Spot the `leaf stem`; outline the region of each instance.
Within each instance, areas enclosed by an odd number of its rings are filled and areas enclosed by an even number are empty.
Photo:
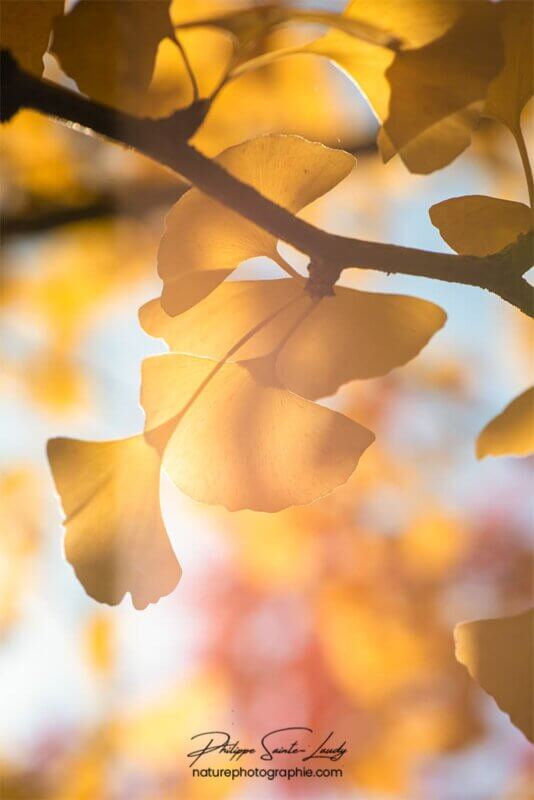
[[[219,361],[215,362],[213,367],[182,408],[177,414],[155,428],[145,429],[144,434],[148,442],[162,453],[167,445],[168,440],[177,426],[207,386],[235,353],[259,332],[263,328],[271,322],[291,305],[300,299],[299,295],[295,295],[254,326],[237,341],[223,356]],[[303,320],[299,319],[299,324]]]
[[[302,282],[306,282],[306,278],[295,270],[278,252],[276,256],[271,256],[272,260],[285,272],[292,277]]]
[[[196,103],[199,99],[199,89],[195,74],[186,50],[175,32],[174,40],[181,54],[183,62],[189,77],[191,83],[193,94],[193,103]]]
[[[534,180],[527,147],[523,133],[519,123],[517,130],[513,133],[517,144],[526,180],[528,190],[529,202],[531,209],[534,209]]]

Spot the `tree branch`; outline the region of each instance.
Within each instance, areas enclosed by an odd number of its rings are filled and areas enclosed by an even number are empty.
[[[28,208],[16,213],[5,212],[0,219],[0,236],[7,238],[37,234],[79,222],[117,217],[142,218],[155,209],[169,209],[190,186],[184,182],[177,180],[175,184],[164,182],[155,183],[143,180],[132,182],[120,188],[119,192],[107,191],[98,192],[82,203],[67,204],[51,203],[30,203]]]
[[[83,128],[137,150],[182,176],[200,190],[310,257],[310,291],[314,294],[325,294],[331,291],[342,270],[352,267],[409,275],[474,286],[491,291],[529,316],[533,316],[532,288],[522,276],[532,264],[532,234],[527,235],[494,256],[481,257],[445,254],[339,236],[320,230],[267,199],[253,188],[226,172],[220,165],[203,155],[188,142],[204,119],[209,107],[205,100],[178,111],[168,118],[157,120],[136,117],[107,107],[57,85],[34,77],[20,69],[10,54],[2,51],[3,84],[1,120],[8,119],[21,108],[30,108]]]

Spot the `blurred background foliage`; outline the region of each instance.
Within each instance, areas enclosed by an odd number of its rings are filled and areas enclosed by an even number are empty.
[[[142,415],[134,399],[141,359],[158,348],[136,325],[137,307],[158,292],[154,259],[165,212],[184,189],[178,181],[146,159],[24,110],[2,129],[3,266],[0,291],[2,375],[0,390],[3,434],[0,521],[0,782],[2,800],[195,800],[203,798],[336,798],[428,800],[525,800],[533,796],[528,744],[454,658],[452,629],[461,620],[517,613],[532,600],[530,460],[475,460],[473,441],[483,424],[528,383],[532,342],[525,318],[490,295],[463,287],[347,271],[346,285],[408,292],[437,301],[450,313],[447,329],[421,356],[398,373],[345,387],[330,403],[376,431],[377,441],[347,485],[312,505],[275,514],[230,513],[197,505],[166,482],[161,492],[165,519],[185,572],[176,592],[139,615],[126,602],[110,611],[84,596],[61,556],[61,527],[44,455],[45,439],[59,433],[97,439],[136,431]],[[325,62],[300,55],[263,68],[233,83],[217,101],[196,143],[210,154],[261,133],[283,130],[351,149],[360,160],[351,178],[304,213],[317,224],[344,234],[446,250],[426,216],[429,205],[448,196],[477,192],[523,200],[523,182],[510,136],[488,122],[476,132],[473,146],[447,169],[428,178],[409,175],[397,158],[384,167],[374,145],[377,126],[345,77]],[[211,728],[230,730],[245,743],[287,723],[336,732],[349,740],[343,779],[273,782],[192,781],[186,758],[192,734]],[[191,30],[182,35],[200,84],[217,82],[217,65],[225,59],[226,38],[213,30]],[[190,86],[164,42],[159,51],[154,87],[175,104],[178,84],[189,103]],[[276,32],[277,46],[291,46],[303,33]],[[46,55],[46,75],[62,79],[53,57]],[[226,6],[199,2],[199,18]]]

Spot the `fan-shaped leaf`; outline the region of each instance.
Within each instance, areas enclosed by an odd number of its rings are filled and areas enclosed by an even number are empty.
[[[211,504],[221,504],[232,510],[247,508],[259,511],[276,511],[292,505],[308,503],[328,493],[347,480],[355,468],[361,455],[374,439],[373,433],[344,416],[303,399],[281,386],[275,374],[274,361],[269,357],[236,363],[218,364],[214,361],[190,356],[170,354],[148,359],[144,362],[141,400],[147,416],[147,439],[162,452],[162,464],[175,484],[194,499]]]
[[[251,359],[267,355],[277,349],[276,373],[282,385],[301,396],[312,399],[332,394],[345,382],[382,375],[412,359],[444,323],[447,315],[438,307],[426,301],[404,296],[362,292],[336,285],[334,296],[323,298],[319,304],[310,297],[302,283],[295,279],[268,281],[228,282],[221,285],[205,300],[180,316],[169,317],[157,298],[140,309],[141,326],[151,335],[164,338],[173,351],[222,359],[235,345],[264,320],[265,324],[233,354],[233,360]],[[302,318],[307,308],[310,313]]]
[[[88,594],[99,601],[114,605],[120,602],[126,592],[130,592],[135,608],[143,608],[172,591],[179,580],[181,571],[168,539],[161,516],[159,501],[160,460],[158,454],[141,435],[118,441],[92,442],[61,438],[49,440],[48,456],[57,490],[65,513],[65,553]]]
[[[432,223],[438,228],[443,239],[459,254],[468,255],[484,256],[498,252],[532,228],[532,212],[525,204],[481,195],[474,195],[448,199],[431,207],[429,212]]]
[[[136,0],[130,3],[119,0],[80,0],[68,14],[58,20],[55,24],[52,51],[67,74],[76,81],[80,91],[101,102],[114,107],[124,108],[133,112],[143,112],[143,97],[147,91],[151,80],[159,44],[166,37],[173,37],[174,33],[169,15],[169,0]]]

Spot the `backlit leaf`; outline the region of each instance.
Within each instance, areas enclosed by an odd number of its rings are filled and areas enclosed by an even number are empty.
[[[162,465],[176,485],[187,494],[201,502],[224,505],[232,511],[245,508],[261,511],[275,511],[292,505],[309,503],[345,482],[354,470],[361,455],[374,439],[372,433],[346,417],[295,395],[281,385],[275,374],[274,361],[269,357],[222,365],[210,360],[190,356],[169,354],[144,360],[141,400],[147,416],[146,437],[162,454]]]
[[[105,104],[133,111],[142,111],[143,95],[147,92],[152,76],[159,44],[166,37],[174,36],[169,14],[169,0],[137,0],[133,2],[123,2],[119,0],[80,0],[69,13],[55,23],[52,51],[58,59],[63,70],[76,81],[80,91]]]
[[[0,4],[0,39],[2,47],[10,50],[20,65],[25,69],[35,75],[41,76],[44,68],[43,56],[46,52],[54,18],[63,13],[64,0],[8,0]]]
[[[445,314],[440,308],[426,301],[405,296],[362,292],[339,286],[335,286],[335,296],[323,298],[319,304],[314,303],[301,282],[295,279],[265,281],[228,282],[221,285],[201,303],[178,317],[169,317],[162,308],[158,298],[148,303],[140,310],[141,325],[148,334],[165,339],[171,350],[220,359],[263,320],[267,320],[286,304],[285,309],[267,322],[233,355],[233,360],[263,357],[280,347],[276,359],[276,374],[282,385],[299,395],[311,399],[332,394],[345,382],[382,375],[412,359],[445,322]],[[298,324],[307,308],[311,312]]]
[[[471,676],[494,698],[501,710],[508,714],[513,724],[517,727],[532,741],[534,740],[534,693],[532,679],[534,672],[533,652],[534,634],[534,610],[517,615],[496,619],[489,619],[463,623],[455,627],[456,657],[468,670]]]
[[[126,592],[130,592],[135,608],[143,608],[172,591],[180,578],[181,571],[166,534],[159,506],[160,459],[156,451],[147,444],[142,435],[121,440],[100,442],[89,442],[63,438],[51,439],[48,444],[48,458],[65,515],[65,553],[88,594],[98,601],[114,605],[119,603]]]
[[[167,217],[165,233],[161,241],[158,258],[158,271],[164,282],[162,302],[167,313],[174,315],[185,311],[211,292],[220,283],[243,261],[260,255],[277,258],[276,238],[224,206],[209,198],[196,189],[190,189],[175,205]],[[217,160],[227,171],[254,187],[269,199],[295,213],[331,189],[350,173],[355,162],[354,157],[342,151],[332,149],[296,136],[266,135],[225,150]]]
[[[504,66],[497,76],[490,84],[486,102],[486,113],[504,123],[515,134],[519,131],[521,111],[534,92],[534,78],[532,45],[534,40],[533,19],[533,4],[522,0],[505,0],[497,5],[497,11],[504,43]]]
[[[470,141],[470,132],[478,120],[489,83],[501,66],[500,38],[495,10],[489,2],[455,2],[451,0],[409,0],[401,3],[396,0],[378,0],[372,3],[354,0],[344,13],[351,18],[378,24],[399,38],[404,44],[403,50],[395,55],[391,51],[356,40],[338,31],[332,31],[306,48],[335,62],[357,82],[384,126],[379,137],[379,144],[386,161],[398,151],[411,172],[427,173],[444,166],[463,151]]]
[[[474,0],[461,4],[462,13],[455,25],[440,38],[419,49],[406,50],[398,54],[385,74],[391,86],[391,93],[388,115],[383,124],[385,133],[397,151],[402,152],[403,148],[423,133],[445,120],[442,133],[446,142],[448,134],[447,120],[468,108],[472,109],[475,102],[484,100],[490,82],[502,65],[502,48],[495,7],[490,2]]]
[[[479,435],[477,442],[477,457],[481,459],[487,456],[524,456],[534,452],[534,387],[531,387],[511,401],[502,412],[489,422]]]
[[[532,212],[527,206],[521,203],[480,195],[473,195],[448,199],[433,206],[429,212],[432,223],[438,228],[443,239],[459,254],[468,255],[484,256],[498,252],[532,228]]]

